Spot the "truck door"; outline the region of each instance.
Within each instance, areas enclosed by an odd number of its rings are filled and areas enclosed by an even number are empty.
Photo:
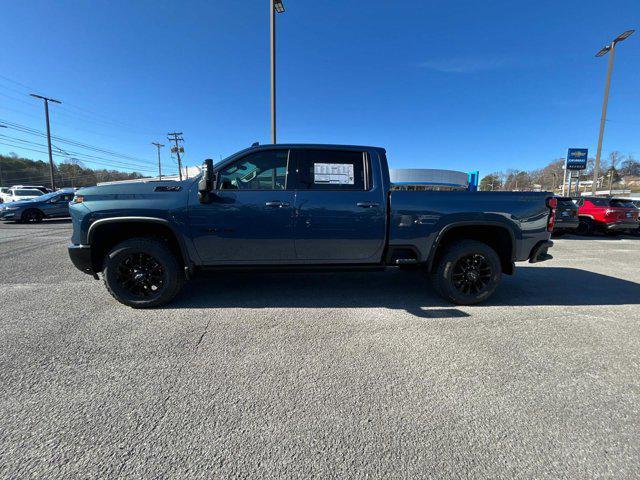
[[[293,221],[294,191],[287,189],[289,152],[285,149],[270,149],[252,153],[226,166],[219,172],[217,189],[211,203],[201,204],[196,200],[190,206],[190,223],[195,246],[204,264],[210,265],[229,264],[268,264],[295,260],[293,237]]]
[[[351,150],[315,149],[291,149],[291,161],[294,166],[296,195],[294,227],[296,258],[313,263],[377,263],[381,261],[386,232],[386,195],[382,188],[379,172],[373,172],[368,152]]]

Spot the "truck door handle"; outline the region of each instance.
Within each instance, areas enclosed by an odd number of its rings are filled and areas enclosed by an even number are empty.
[[[375,208],[379,207],[379,204],[374,202],[358,202],[356,205],[361,208]]]
[[[265,203],[266,208],[267,207],[274,208],[278,208],[289,207],[290,204],[288,202],[278,201],[269,201]]]

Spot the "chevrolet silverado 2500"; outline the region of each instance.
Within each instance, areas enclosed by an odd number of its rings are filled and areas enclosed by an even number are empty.
[[[250,147],[214,165],[211,160],[206,160],[198,177],[182,181],[145,181],[85,188],[77,191],[70,211],[74,225],[69,254],[75,266],[96,278],[101,271],[107,289],[121,303],[137,308],[160,306],[174,298],[185,281],[201,270],[210,269],[377,269],[414,266],[431,276],[437,292],[451,302],[464,305],[476,304],[488,298],[495,290],[503,273],[513,275],[516,261],[537,262],[547,260],[556,202],[551,193],[527,192],[407,191],[391,189],[385,149],[374,147],[325,145],[277,144]]]

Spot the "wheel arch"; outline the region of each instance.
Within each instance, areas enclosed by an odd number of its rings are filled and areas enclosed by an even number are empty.
[[[485,243],[494,249],[500,258],[503,273],[513,274],[516,255],[516,236],[512,228],[502,222],[496,221],[462,221],[449,224],[442,229],[433,243],[427,263],[428,272],[433,272],[437,265],[440,258],[448,245],[460,240],[476,240]]]
[[[103,258],[114,245],[131,238],[148,236],[157,237],[167,241],[170,248],[176,255],[185,267],[185,273],[189,275],[193,268],[192,264],[189,259],[188,251],[182,236],[168,220],[156,217],[148,217],[133,216],[129,217],[116,217],[95,220],[89,227],[87,234],[87,244],[91,246],[92,265],[95,273],[101,271]]]

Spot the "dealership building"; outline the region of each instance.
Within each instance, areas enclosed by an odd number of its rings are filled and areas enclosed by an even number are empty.
[[[390,169],[390,177],[393,189],[398,190],[438,190],[442,191],[447,190],[469,190],[473,191],[477,190],[479,173],[478,171],[469,173],[458,171],[438,169]]]

